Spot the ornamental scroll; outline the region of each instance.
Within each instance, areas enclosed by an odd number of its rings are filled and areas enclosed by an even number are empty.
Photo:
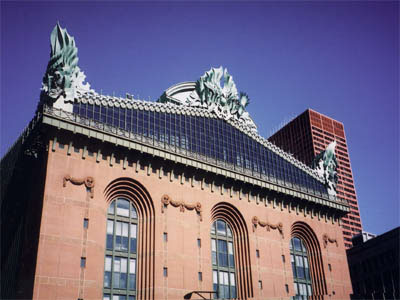
[[[278,230],[282,237],[283,239],[284,237],[283,229],[283,225],[280,221],[279,223],[274,225],[267,222],[260,221],[257,216],[252,217],[253,231],[254,233],[256,228],[259,224],[262,227],[267,227],[267,231],[270,231],[270,229],[277,230]]]
[[[66,182],[69,181],[73,184],[76,185],[80,185],[84,184],[89,191],[90,195],[90,199],[94,197],[94,187],[95,185],[94,178],[90,176],[82,179],[77,179],[72,177],[68,175],[65,175],[63,179],[63,187],[66,187]]]
[[[168,206],[170,204],[175,207],[179,207],[181,212],[185,212],[185,208],[189,210],[191,210],[195,209],[197,213],[198,213],[200,217],[200,221],[202,221],[202,208],[201,203],[197,202],[196,204],[188,204],[182,201],[175,201],[171,199],[168,195],[163,195],[161,199],[161,204],[162,202],[161,208],[161,212],[164,213],[164,207]]]
[[[328,247],[327,246],[328,242],[331,243],[335,243],[338,248],[338,243],[336,239],[330,238],[328,238],[330,237],[326,234],[323,235],[324,248]]]

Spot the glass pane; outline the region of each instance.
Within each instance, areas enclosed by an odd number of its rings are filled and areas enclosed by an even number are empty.
[[[127,273],[127,259],[125,258],[121,258],[121,272],[123,273]]]
[[[211,230],[211,234],[215,234],[216,233],[215,230],[215,221],[212,225]]]
[[[230,267],[234,267],[235,265],[234,260],[234,256],[230,254],[229,255],[229,265]]]
[[[113,235],[107,234],[106,245],[107,249],[113,249]]]
[[[231,287],[231,293],[230,297],[232,298],[236,298],[236,287]]]
[[[122,234],[122,223],[120,222],[116,222],[116,235],[121,236]]]
[[[120,258],[116,257],[114,259],[114,272],[120,272],[121,268],[121,263]]]
[[[120,288],[126,289],[127,287],[127,274],[125,273],[120,273]]]
[[[217,257],[216,252],[213,251],[212,254],[212,264],[215,265],[217,264]]]
[[[136,272],[136,260],[134,259],[130,259],[129,272],[131,274],[135,274]]]
[[[129,274],[129,289],[131,290],[135,290],[136,282],[136,275],[134,274]]]
[[[225,273],[220,271],[219,274],[219,284],[222,285],[224,281],[224,277],[223,273]]]
[[[225,298],[230,298],[229,295],[229,285],[225,285],[223,286]]]
[[[234,273],[230,273],[230,284],[231,286],[235,286],[235,274]]]
[[[107,234],[113,234],[114,221],[112,220],[107,220]]]
[[[218,265],[224,267],[228,267],[228,261],[227,254],[223,253],[218,253]]]
[[[299,267],[303,267],[303,260],[302,256],[300,256],[296,255],[296,266]]]
[[[298,267],[296,268],[297,272],[297,278],[302,279],[306,278],[305,277],[304,271],[303,267]]]
[[[224,280],[223,284],[225,285],[229,285],[229,274],[227,272],[223,272],[224,276]]]
[[[211,241],[212,247],[212,251],[216,251],[216,243],[215,239],[212,239]]]
[[[117,202],[117,215],[122,216],[130,217],[129,216],[129,208],[130,204],[128,200],[122,199],[118,199]]]
[[[308,295],[311,296],[312,294],[311,285],[309,284],[307,285]]]
[[[108,294],[104,294],[103,296],[103,300],[110,300],[110,295]]]
[[[110,256],[106,256],[105,265],[105,271],[111,271],[111,269],[112,257]]]
[[[136,253],[137,247],[137,239],[135,238],[131,238],[130,241],[130,253]]]
[[[227,235],[228,237],[232,237],[232,233],[229,225],[227,225]]]
[[[109,288],[111,287],[111,272],[106,271],[105,273],[104,271],[104,287]]]
[[[224,292],[223,285],[219,285],[219,298],[222,299],[226,298]]]
[[[218,240],[218,252],[225,253],[229,252],[227,250],[227,242],[223,240]]]
[[[128,237],[128,232],[129,224],[127,223],[122,223],[122,236],[127,237]]]
[[[137,236],[137,225],[135,224],[130,224],[130,229],[131,233],[130,233],[132,238],[136,238]]]
[[[307,253],[307,250],[305,246],[303,241],[301,239],[300,242],[302,247],[302,251],[306,253]]]
[[[213,282],[214,284],[218,284],[218,272],[214,270],[213,273]]]
[[[301,244],[300,240],[297,238],[293,238],[294,248],[295,251],[302,251]]]
[[[226,223],[224,221],[218,220],[217,223],[217,234],[222,235],[226,235]]]
[[[137,214],[136,209],[133,204],[130,204],[131,210],[131,218],[136,219],[137,219]]]
[[[115,288],[119,288],[119,273],[113,273],[113,287]]]
[[[110,214],[114,214],[115,205],[115,201],[111,202],[111,203],[108,208],[108,213]]]
[[[307,295],[307,289],[305,284],[300,284],[300,294],[303,295]]]
[[[233,244],[234,243],[230,242],[228,244],[228,252],[229,254],[233,254]]]

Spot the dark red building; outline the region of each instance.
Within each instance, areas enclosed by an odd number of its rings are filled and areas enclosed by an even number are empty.
[[[335,120],[308,108],[306,111],[298,116],[270,137],[268,140],[274,143],[285,151],[292,153],[296,158],[308,165],[311,165],[313,158],[327,147],[330,142],[336,139],[337,143],[335,151],[338,164],[337,172],[338,174],[337,197],[346,200],[350,206],[350,211],[348,215],[343,218],[343,229],[344,241],[346,248],[352,247],[351,237],[359,233],[362,229],[362,227],[350,161],[346,138],[343,124]]]

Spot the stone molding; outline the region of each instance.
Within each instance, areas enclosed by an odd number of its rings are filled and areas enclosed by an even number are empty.
[[[275,225],[270,223],[261,221],[257,216],[254,216],[252,219],[253,228],[253,232],[255,232],[255,230],[258,225],[262,227],[266,227],[268,232],[269,231],[271,230],[269,229],[278,230],[282,237],[283,239],[284,237],[283,228],[283,224],[284,223],[280,222],[276,224]]]
[[[80,185],[84,184],[89,191],[90,195],[90,199],[94,197],[94,189],[95,183],[94,178],[89,176],[82,179],[78,179],[70,176],[71,175],[65,175],[63,179],[63,187],[66,187],[66,182],[69,181],[73,184],[76,185]]]
[[[161,212],[164,213],[164,208],[168,206],[170,204],[175,207],[179,207],[181,212],[185,212],[185,209],[191,210],[195,209],[197,213],[198,213],[200,217],[200,221],[202,221],[202,206],[200,202],[198,202],[194,204],[190,204],[186,203],[183,201],[175,201],[171,199],[172,198],[167,195],[163,195],[161,198],[161,204],[162,202],[161,208]]]

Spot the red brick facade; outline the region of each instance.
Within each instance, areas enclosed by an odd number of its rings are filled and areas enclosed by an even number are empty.
[[[348,299],[351,292],[351,286],[342,231],[338,221],[326,214],[322,216],[304,207],[294,207],[288,202],[272,199],[264,202],[226,190],[220,186],[205,184],[192,178],[186,179],[161,170],[148,164],[144,165],[116,163],[110,164],[110,155],[105,160],[82,154],[83,148],[68,153],[67,147],[60,148],[58,143],[50,142],[47,167],[36,269],[34,279],[33,299],[101,299],[103,294],[103,283],[107,211],[108,203],[120,195],[133,202],[137,209],[139,218],[138,239],[137,299],[183,299],[184,295],[192,291],[212,291],[212,276],[210,227],[214,220],[223,219],[232,227],[236,259],[238,299],[286,299],[294,295],[292,270],[290,261],[289,242],[292,237],[301,237],[309,250],[312,282],[316,297],[334,299]],[[94,178],[94,186],[89,182],[89,187],[82,181],[88,177]],[[81,257],[86,258],[86,267],[80,267]],[[84,218],[89,220],[88,229],[83,228]],[[73,179],[63,185],[66,175]],[[164,242],[163,233],[168,233],[168,240]],[[163,268],[167,268],[168,276],[163,276]],[[198,277],[198,272],[202,272],[202,281]],[[199,248],[198,239],[202,242]],[[262,289],[258,288],[262,281]]]

